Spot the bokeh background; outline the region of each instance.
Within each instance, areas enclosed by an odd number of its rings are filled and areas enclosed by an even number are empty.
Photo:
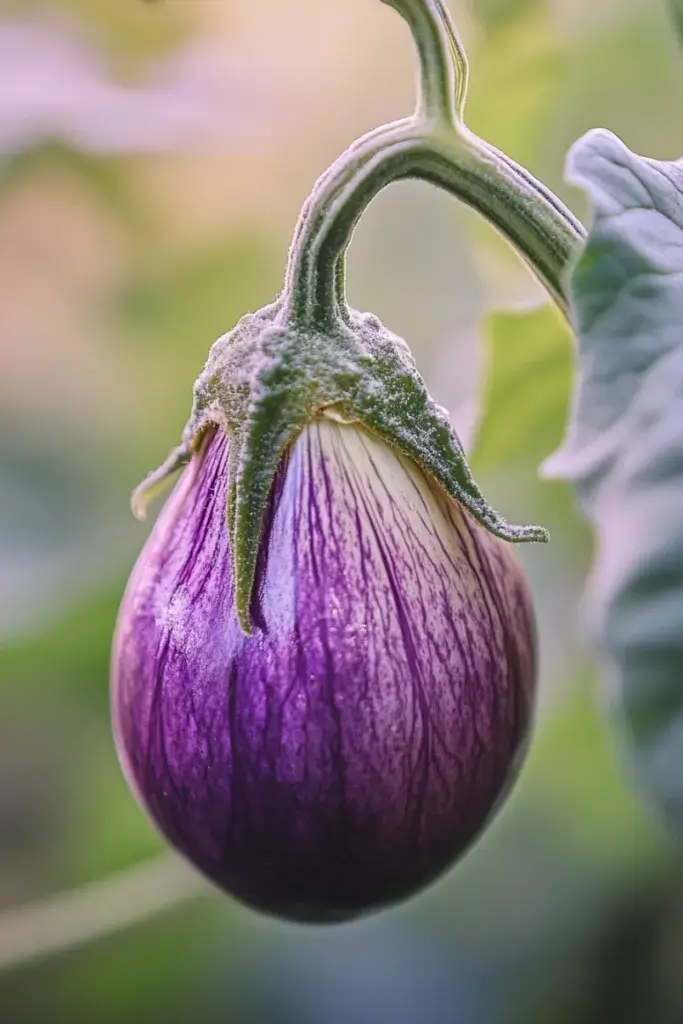
[[[527,273],[490,230],[450,199],[413,182],[390,188],[372,205],[356,234],[350,260],[350,298],[407,338],[435,396],[448,407],[473,456],[484,491],[510,519],[542,522],[553,531],[549,548],[523,551],[537,599],[543,652],[538,727],[522,779],[496,822],[466,859],[418,900],[360,923],[327,929],[290,927],[257,917],[217,894],[168,854],[130,796],[117,765],[108,718],[108,650],[122,587],[147,530],[129,516],[128,493],[174,444],[188,413],[192,383],[214,338],[279,291],[289,239],[300,206],[317,175],[359,133],[412,108],[414,90],[411,42],[401,19],[377,0],[0,0],[0,1019],[4,1024],[134,1022],[177,1024],[678,1024],[683,1021],[683,871],[679,854],[637,792],[602,715],[599,667],[582,643],[580,594],[592,543],[567,487],[538,480],[537,467],[560,441],[572,374],[572,341]],[[590,126],[608,126],[636,151],[670,159],[683,152],[683,66],[672,17],[663,0],[449,0],[473,64],[469,126],[529,166],[584,216],[583,198],[562,183],[564,154]]]

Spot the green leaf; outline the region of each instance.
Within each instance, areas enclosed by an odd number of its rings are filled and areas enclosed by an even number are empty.
[[[482,405],[484,412],[477,429],[473,463],[477,471],[497,468],[525,454],[539,462],[560,442],[568,410],[573,358],[570,332],[552,308],[543,307],[531,312],[495,313],[487,321],[488,368]]]
[[[549,463],[548,472],[573,481],[596,536],[597,549],[586,595],[586,619],[608,661],[611,704],[640,780],[674,823],[683,824],[683,164],[640,158],[608,131],[589,132],[571,151],[567,167],[568,179],[584,188],[593,203],[594,219],[587,246],[573,273],[571,285],[579,344],[579,377],[569,429],[562,448]]]
[[[668,0],[668,8],[674,27],[679,39],[683,41],[683,0]]]

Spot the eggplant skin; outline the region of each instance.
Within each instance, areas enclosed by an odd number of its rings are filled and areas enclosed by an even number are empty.
[[[112,708],[116,743],[123,769],[139,800],[168,841],[219,887],[261,912],[299,921],[339,921],[405,899],[438,877],[462,855],[495,811],[520,770],[533,715],[536,668],[534,617],[530,593],[512,547],[492,535],[413,462],[364,427],[320,418],[311,421],[283,456],[273,485],[263,529],[251,610],[253,634],[243,633],[234,609],[233,560],[226,515],[229,440],[219,428],[212,429],[186,469],[158,519],[130,579],[119,615],[112,660]]]

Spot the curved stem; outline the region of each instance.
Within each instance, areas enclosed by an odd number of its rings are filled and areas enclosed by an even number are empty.
[[[550,189],[504,153],[470,133],[463,123],[459,128],[460,132],[468,136],[471,143],[489,151],[499,161],[507,164],[511,171],[524,177],[532,188],[536,189],[557,211],[562,217],[568,217],[579,236],[585,237],[585,231],[581,223]],[[443,21],[448,37],[453,59],[456,65],[461,68],[460,75],[467,82],[468,75],[467,64],[467,59],[460,36],[447,8],[442,0],[436,0],[442,13]],[[464,98],[462,114],[464,114]],[[460,63],[464,61],[464,67]]]
[[[338,198],[354,190],[355,185],[366,169],[395,143],[414,138],[419,131],[419,121],[413,116],[383,126],[366,134],[339,157],[319,179],[303,209],[296,227],[290,249],[285,280],[283,315],[285,319],[304,321],[311,317],[314,307],[324,320],[348,319],[348,311],[344,295],[344,253],[340,250],[329,255],[330,261],[323,277],[335,281],[327,306],[317,304],[313,296],[319,293],[317,280],[321,275],[320,260],[327,257],[316,247],[316,239],[323,230],[325,222]]]
[[[587,236],[583,225],[565,205],[527,170],[489,144],[468,133],[468,144],[465,151],[450,144],[435,147],[425,158],[422,169],[424,179],[444,189],[483,215],[489,222],[516,250],[539,280],[547,289],[565,316],[569,320],[569,299],[566,291],[565,276],[578,247]]]
[[[426,128],[447,130],[462,122],[469,83],[469,69],[466,54],[443,0],[381,0],[398,12],[406,21],[413,35],[417,47],[420,67],[420,95],[415,115],[371,131],[352,144],[317,181],[300,214],[291,243],[283,292],[288,295],[294,278],[300,271],[301,255],[318,228],[320,210],[324,208],[326,195],[337,191],[340,178],[351,177],[368,158],[372,158],[391,139],[396,131],[407,131],[418,124]],[[339,294],[343,296],[344,261],[340,258],[336,267]]]
[[[441,187],[481,213],[511,243],[566,314],[569,307],[562,280],[576,247],[586,237],[582,225],[555,195],[515,161],[471,133],[462,121],[468,81],[467,60],[459,36],[442,0],[382,0],[406,18],[418,45],[422,78],[422,99],[416,115],[373,130],[351,146],[318,180],[300,215],[289,254],[281,315],[294,320],[323,323],[351,319],[344,293],[345,253],[358,220],[373,198],[390,182],[417,177]]]
[[[451,36],[445,20],[443,0],[381,0],[396,10],[408,24],[417,46],[420,68],[420,91],[416,115],[423,120],[435,123],[450,124],[459,119],[463,112],[468,82],[468,66],[464,51],[461,46],[458,53],[454,53]]]
[[[562,280],[577,245],[586,237],[582,225],[555,195],[515,162],[462,127],[458,135],[449,134],[424,135],[414,120],[377,133],[352,170],[344,163],[337,174],[326,177],[324,202],[319,205],[315,224],[308,224],[308,237],[292,275],[291,312],[295,318],[323,317],[326,310],[347,317],[346,303],[340,290],[339,266],[360,217],[373,198],[390,182],[416,177],[439,186],[482,214],[516,249],[556,301],[561,310],[568,316],[568,301]]]
[[[411,116],[371,130],[352,143],[320,176],[315,183],[300,212],[290,245],[285,275],[284,293],[288,293],[292,286],[294,274],[298,266],[298,257],[304,234],[311,231],[314,223],[318,223],[319,215],[315,213],[319,208],[320,197],[336,191],[339,179],[343,175],[347,176],[359,170],[367,160],[377,155],[395,132],[406,131],[415,124],[415,117]]]

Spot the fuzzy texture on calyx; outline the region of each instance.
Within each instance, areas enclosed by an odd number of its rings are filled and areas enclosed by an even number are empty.
[[[205,367],[195,385],[193,409],[180,445],[159,470],[149,476],[134,495],[134,511],[143,516],[147,501],[189,461],[207,428],[214,423],[227,434],[230,442],[229,479],[226,514],[232,546],[237,614],[245,632],[251,632],[250,605],[265,509],[277,468],[285,452],[307,424],[324,413],[364,425],[413,460],[494,535],[512,542],[546,541],[548,533],[540,527],[511,525],[487,504],[473,478],[461,444],[446,411],[431,398],[406,343],[382,325],[375,315],[350,311],[350,315],[310,327],[284,318],[282,300],[242,318],[232,332],[221,337],[212,347]]]

